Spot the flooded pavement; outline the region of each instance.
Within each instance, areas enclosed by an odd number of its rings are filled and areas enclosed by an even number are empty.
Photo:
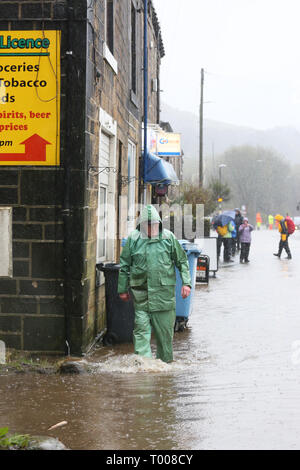
[[[300,254],[300,232],[289,237],[293,260],[279,260],[271,254],[277,251],[279,239],[278,232],[262,231],[253,233],[249,265],[236,263],[223,266],[208,285],[197,285],[189,327],[183,332],[174,334],[174,363],[168,364],[134,355],[132,345],[119,345],[114,348],[102,347],[87,359],[93,371],[90,375],[66,376],[29,374],[0,375],[0,425],[22,433],[50,435],[58,438],[70,449],[146,449],[150,450],[197,449],[300,449],[300,325],[299,302]],[[50,426],[63,420],[68,422],[67,426],[46,432]]]

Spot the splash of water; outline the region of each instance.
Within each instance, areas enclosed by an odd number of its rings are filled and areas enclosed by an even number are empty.
[[[121,373],[125,374],[130,373],[136,374],[142,372],[163,373],[173,372],[177,370],[184,370],[192,364],[184,363],[181,361],[175,361],[171,363],[166,363],[158,359],[145,357],[134,354],[126,354],[124,355],[119,355],[111,357],[102,362],[89,364],[98,373],[106,372],[115,373]]]

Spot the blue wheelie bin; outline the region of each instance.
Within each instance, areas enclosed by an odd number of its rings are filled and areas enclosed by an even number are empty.
[[[175,331],[183,331],[187,324],[191,310],[195,287],[196,279],[196,272],[197,262],[198,258],[201,253],[201,249],[195,244],[189,242],[185,240],[178,240],[187,255],[192,283],[191,294],[185,300],[181,296],[182,281],[178,270],[176,267],[176,314]]]

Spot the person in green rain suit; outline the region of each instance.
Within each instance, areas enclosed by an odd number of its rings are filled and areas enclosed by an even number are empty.
[[[175,303],[175,290],[176,280],[175,265],[178,269],[183,283],[181,294],[183,298],[189,297],[192,286],[187,256],[173,233],[163,228],[159,214],[152,205],[148,205],[143,208],[137,228],[129,236],[120,256],[120,267],[118,283],[118,294],[123,301],[129,300],[128,288],[131,287],[135,310],[135,318],[133,336],[135,353],[147,357],[152,357],[150,344],[152,327],[157,343],[157,358],[170,363],[173,359],[173,335],[176,316]]]

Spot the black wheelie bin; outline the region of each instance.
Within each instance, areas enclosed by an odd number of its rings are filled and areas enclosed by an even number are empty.
[[[117,291],[119,270],[120,270],[120,265],[116,263],[110,263],[106,264],[101,264],[97,265],[97,268],[104,273],[105,281],[106,312],[107,324],[107,332],[102,340],[105,345],[112,345],[118,343],[133,343],[134,315],[134,307],[132,298],[126,302],[121,300]]]

